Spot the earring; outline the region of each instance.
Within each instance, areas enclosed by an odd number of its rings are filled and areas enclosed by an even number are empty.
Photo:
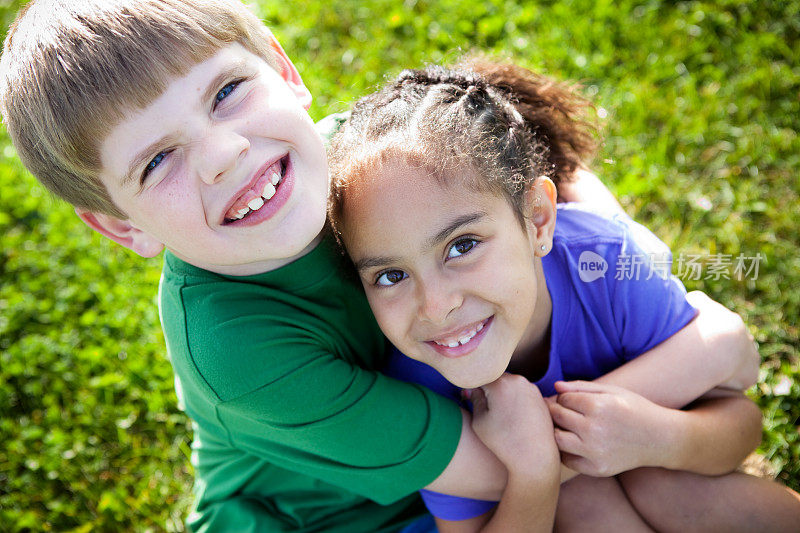
[[[540,246],[540,250],[543,252],[546,251],[547,247],[544,244]]]

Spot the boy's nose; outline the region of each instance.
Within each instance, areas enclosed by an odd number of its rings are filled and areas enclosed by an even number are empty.
[[[419,293],[419,313],[421,318],[432,323],[440,323],[444,322],[452,311],[459,308],[462,304],[463,298],[460,291],[455,288],[450,286],[442,280],[436,280],[424,284],[420,284],[418,289]]]
[[[200,144],[197,156],[202,162],[198,170],[202,181],[208,184],[213,184],[223,179],[227,173],[236,168],[239,161],[249,148],[251,144],[247,138],[233,131],[223,131],[208,135],[205,142]]]

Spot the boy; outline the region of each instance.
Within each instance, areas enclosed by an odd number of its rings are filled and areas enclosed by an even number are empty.
[[[180,400],[195,424],[196,508],[188,520],[194,529],[372,531],[396,529],[422,512],[414,491],[422,487],[468,497],[497,498],[505,485],[506,471],[471,431],[469,415],[422,387],[399,383],[376,372],[383,360],[384,343],[358,287],[323,233],[328,172],[322,142],[306,112],[311,98],[294,66],[262,23],[237,1],[98,0],[83,2],[32,2],[21,12],[6,41],[2,62],[3,114],[23,164],[52,191],[74,205],[80,218],[96,231],[148,258],[168,248],[160,291],[161,316]],[[731,371],[724,378],[746,386],[751,379],[753,357],[741,322],[726,314],[731,326],[714,340]]]
[[[239,2],[218,0],[98,2],[31,2],[10,30],[2,60],[4,118],[23,162],[49,189],[76,206],[76,212],[91,228],[146,257],[168,248],[161,291],[161,316],[180,399],[195,423],[196,508],[188,520],[194,529],[374,531],[396,528],[424,511],[413,491],[437,479],[467,494],[490,496],[503,490],[505,471],[469,429],[469,421],[456,406],[423,388],[404,385],[377,373],[386,346],[355,281],[346,279],[338,252],[322,238],[328,186],[324,146],[306,111],[311,98],[293,65],[263,24]]]

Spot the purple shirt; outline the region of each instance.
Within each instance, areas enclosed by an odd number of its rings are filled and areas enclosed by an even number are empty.
[[[547,285],[552,301],[552,312],[549,361],[545,374],[535,382],[545,397],[555,394],[554,383],[559,380],[592,380],[613,370],[659,344],[681,329],[694,318],[696,310],[686,302],[684,286],[670,273],[671,255],[667,247],[648,230],[625,215],[600,216],[580,204],[559,204],[552,251],[542,261]],[[460,389],[446,381],[435,369],[405,356],[395,350],[384,372],[401,380],[422,384],[458,402]],[[422,490],[421,494],[432,514],[445,520],[462,520],[483,514],[495,506],[495,502],[468,499]]]

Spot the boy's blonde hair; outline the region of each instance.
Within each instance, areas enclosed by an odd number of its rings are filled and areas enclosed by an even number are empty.
[[[114,204],[99,177],[101,166],[99,147],[103,140],[131,109],[146,107],[165,90],[170,78],[186,74],[191,67],[204,60],[229,43],[237,42],[275,67],[270,32],[257,17],[238,0],[33,0],[20,11],[7,36],[0,65],[0,107],[10,136],[24,165],[52,192],[75,206],[125,219],[125,212]]]

